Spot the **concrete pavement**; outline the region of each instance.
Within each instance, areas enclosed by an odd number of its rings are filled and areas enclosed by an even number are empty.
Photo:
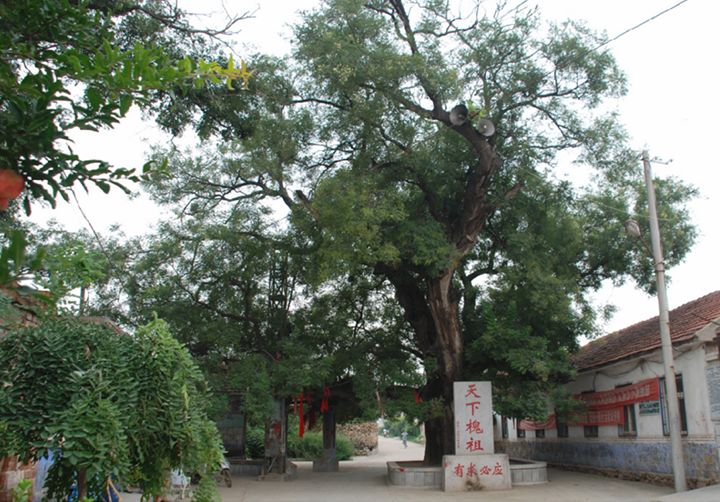
[[[548,470],[549,483],[542,485],[516,487],[506,491],[454,493],[445,493],[441,491],[388,486],[386,462],[393,460],[422,460],[424,447],[410,442],[407,449],[403,448],[401,441],[396,439],[379,438],[378,454],[367,457],[357,457],[353,460],[340,462],[340,473],[313,473],[311,462],[298,462],[298,479],[289,482],[258,481],[252,476],[234,476],[232,488],[218,487],[223,502],[470,502],[487,501],[518,502],[720,502],[720,485],[713,486],[677,494],[670,488],[594,475],[552,469]],[[139,494],[123,494],[124,502],[139,502]]]
[[[681,502],[720,502],[720,486],[675,495],[670,488],[580,473],[549,469],[549,483],[542,485],[517,487],[508,491],[456,493],[452,494],[440,491],[388,486],[386,462],[392,460],[421,460],[423,455],[423,447],[411,442],[405,450],[399,440],[380,438],[378,454],[367,457],[357,457],[351,461],[341,462],[339,473],[313,473],[311,462],[298,462],[298,479],[287,482],[258,481],[250,477],[233,477],[233,488],[219,487],[223,502],[417,502],[514,501],[590,502],[594,501]]]

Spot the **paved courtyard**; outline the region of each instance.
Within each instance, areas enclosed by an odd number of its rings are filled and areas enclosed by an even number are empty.
[[[560,502],[606,501],[720,502],[720,486],[674,496],[670,488],[591,475],[549,469],[549,484],[514,488],[508,491],[449,494],[439,491],[387,486],[386,462],[390,460],[420,460],[423,455],[423,447],[411,443],[405,450],[399,440],[380,438],[379,452],[375,455],[341,463],[339,473],[313,473],[311,462],[298,462],[298,479],[287,482],[267,481],[261,482],[249,477],[234,477],[232,488],[220,487],[223,502],[386,502],[503,501]]]

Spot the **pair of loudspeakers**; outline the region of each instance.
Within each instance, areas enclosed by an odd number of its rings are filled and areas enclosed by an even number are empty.
[[[461,103],[451,109],[449,116],[451,124],[455,126],[461,126],[469,119],[469,112],[467,106]],[[493,135],[495,131],[495,127],[491,120],[487,118],[482,118],[477,122],[476,127],[479,133],[486,137],[489,137]]]

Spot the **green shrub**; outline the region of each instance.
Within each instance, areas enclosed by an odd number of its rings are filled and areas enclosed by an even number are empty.
[[[255,426],[246,428],[245,445],[245,456],[249,459],[258,459],[264,457],[264,431],[262,427]]]
[[[353,444],[349,439],[341,435],[336,438],[336,453],[338,460],[350,460],[354,452],[354,448]]]
[[[310,460],[321,458],[323,451],[323,440],[322,433],[318,432],[306,432],[303,438],[299,438],[295,433],[288,437],[288,457]],[[351,458],[354,452],[354,448],[352,442],[344,436],[338,435],[336,438],[336,453],[338,460],[347,460]]]
[[[106,479],[112,477],[123,482],[131,480],[142,488],[146,496],[162,494],[170,469],[182,467],[191,472],[214,472],[223,458],[219,432],[204,410],[207,392],[205,381],[189,353],[171,334],[163,321],[156,320],[138,329],[133,336],[117,333],[110,327],[72,317],[45,320],[40,326],[14,330],[0,339],[0,424],[0,457],[18,455],[23,462],[37,461],[51,451],[61,451],[48,471],[46,485],[50,499],[64,499],[83,470],[88,481],[77,488],[80,493],[103,493]]]
[[[408,439],[415,440],[421,436],[421,430],[418,424],[417,426],[414,420],[410,420],[407,416],[404,415],[393,418],[386,418],[384,424],[384,428],[388,430],[389,435],[392,437],[400,437],[402,432],[405,431],[408,433]]]
[[[216,483],[212,476],[203,476],[195,490],[193,491],[192,502],[221,502],[221,498],[217,489]]]

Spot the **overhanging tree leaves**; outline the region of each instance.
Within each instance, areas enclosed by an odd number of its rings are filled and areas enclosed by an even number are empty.
[[[232,79],[248,80],[250,74],[244,64],[237,68],[230,58],[222,65],[189,57],[179,47],[204,57],[210,57],[209,38],[224,32],[193,29],[187,22],[183,12],[168,1],[146,1],[100,2],[65,0],[24,0],[0,5],[0,168],[22,174],[27,189],[23,207],[29,214],[31,199],[44,199],[54,205],[57,195],[69,201],[69,190],[78,183],[86,188],[90,182],[106,192],[113,186],[123,187],[122,180],[139,180],[134,168],[111,165],[104,160],[82,159],[73,151],[69,132],[80,130],[95,131],[112,126],[125,116],[134,103],[147,107],[156,91],[189,89],[202,86],[207,82],[234,90]],[[233,19],[225,29],[230,29],[242,16]]]
[[[452,382],[465,378],[495,378],[501,409],[517,414],[538,414],[542,396],[572,374],[566,357],[576,346],[576,336],[592,332],[594,316],[586,295],[604,280],[622,281],[629,272],[646,281],[637,264],[641,255],[622,235],[622,222],[643,204],[636,154],[628,145],[614,114],[602,113],[604,101],[624,94],[624,77],[608,52],[595,50],[606,40],[574,22],[544,27],[535,10],[499,8],[482,15],[480,4],[466,18],[454,15],[454,7],[445,1],[329,0],[297,26],[293,61],[277,66],[272,80],[260,81],[252,97],[265,112],[250,136],[229,146],[221,178],[216,170],[200,173],[184,167],[172,181],[187,208],[195,201],[205,207],[229,207],[276,196],[290,208],[290,221],[318,251],[318,279],[330,279],[351,272],[376,274],[392,285],[427,371],[426,396],[440,398],[445,405],[437,417],[427,422],[426,463],[438,463],[443,453],[453,452]],[[666,250],[670,261],[681,260],[694,235],[682,206],[693,191],[677,182],[665,184]],[[577,170],[593,174],[585,184],[559,180],[552,171],[562,152],[577,159]],[[469,115],[465,122],[450,116],[451,108],[464,101]],[[478,120],[490,118],[498,130],[488,138]]]

